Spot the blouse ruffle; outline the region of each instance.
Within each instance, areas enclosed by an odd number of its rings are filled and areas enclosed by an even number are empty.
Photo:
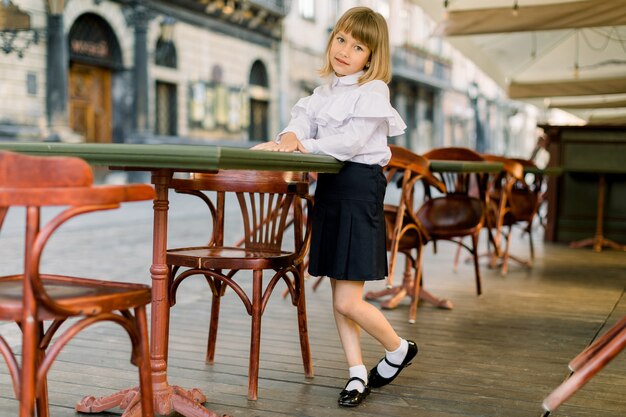
[[[353,90],[337,95],[324,94],[316,91],[310,96],[300,99],[292,110],[292,117],[295,118],[303,114],[319,126],[329,126],[337,128],[342,126],[352,118],[371,118],[384,119],[387,125],[387,136],[396,136],[402,134],[406,128],[406,125],[398,113],[391,105],[389,101],[387,86],[381,81],[373,81]],[[384,90],[378,86],[374,84],[378,82],[384,86]]]

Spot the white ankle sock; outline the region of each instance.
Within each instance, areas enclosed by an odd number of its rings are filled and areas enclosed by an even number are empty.
[[[395,350],[390,352],[390,351],[385,350],[387,360],[392,363],[398,365],[402,363],[406,356],[408,351],[408,343],[406,340],[401,338],[400,341],[400,346]],[[397,368],[390,366],[387,362],[383,360],[377,366],[377,370],[380,375],[385,378],[388,378],[394,375],[398,370]]]
[[[362,364],[355,366],[349,368],[349,372],[350,378],[357,377],[363,380],[367,385],[368,378],[368,374],[366,366]],[[348,392],[355,389],[362,393],[365,389],[364,385],[359,381],[351,381],[345,388]]]

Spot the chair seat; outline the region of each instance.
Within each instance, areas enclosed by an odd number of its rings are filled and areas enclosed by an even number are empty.
[[[481,200],[460,196],[452,196],[450,195],[444,198],[436,198],[425,202],[416,214],[432,238],[438,237],[443,238],[463,236],[473,234],[481,227],[484,219]]]
[[[511,212],[519,221],[525,221],[527,222],[532,220],[536,212],[539,203],[537,194],[530,191],[520,190],[516,190],[512,190],[510,198]]]
[[[249,270],[262,269],[279,269],[287,267],[293,264],[296,254],[292,252],[255,249],[249,249],[237,247],[213,247],[201,246],[199,247],[193,247],[172,249],[167,251],[167,263],[171,265],[176,265],[190,268],[213,269],[245,269]]]
[[[124,310],[151,303],[151,291],[149,286],[138,284],[104,281],[57,275],[41,275],[41,280],[49,296],[53,298],[56,303],[64,308],[69,308],[78,314],[90,315],[99,313],[103,310]],[[23,275],[13,275],[11,276],[0,277],[0,319],[18,321],[22,319],[23,296]],[[38,320],[46,320],[57,318],[58,314],[53,314],[42,306],[38,310]]]
[[[462,228],[458,228],[452,231],[444,227],[436,228],[438,227],[430,228],[426,228],[430,236],[431,240],[445,239],[449,239],[459,237],[470,235],[474,233],[478,230],[479,226],[478,224],[471,227]]]
[[[405,232],[400,237],[398,244],[398,250],[402,252],[407,250],[410,251],[421,246],[421,235],[413,228],[407,227],[412,224],[411,220],[405,217],[402,222],[402,228],[406,228]],[[385,205],[384,209],[384,213],[386,217],[387,227],[387,243],[386,241],[387,250],[391,250],[393,227],[397,211],[397,207]]]
[[[504,213],[501,220],[503,226],[511,226],[520,222],[531,222],[536,213],[537,201],[536,197],[530,193],[520,192],[513,191],[509,200],[507,209]],[[492,204],[488,213],[490,224],[495,225],[499,221],[497,208],[500,200],[491,199]]]

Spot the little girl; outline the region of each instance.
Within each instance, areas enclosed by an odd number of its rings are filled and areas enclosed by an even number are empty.
[[[311,96],[300,99],[292,110],[292,119],[275,141],[256,145],[253,149],[284,152],[326,154],[345,162],[339,174],[319,174],[315,194],[312,237],[309,259],[309,273],[314,276],[328,276],[331,280],[334,316],[349,368],[349,380],[337,399],[340,405],[351,407],[359,405],[370,392],[370,387],[381,387],[393,381],[417,354],[417,344],[399,337],[379,309],[363,300],[364,281],[384,279],[387,273],[385,226],[383,207],[386,183],[381,169],[392,157],[386,138],[402,134],[406,126],[390,103],[388,86],[391,76],[388,28],[383,16],[365,7],[356,7],[349,10],[340,18],[331,34],[326,48],[325,63],[319,74],[331,78],[330,83],[316,88]],[[361,328],[381,343],[386,351],[385,357],[368,372],[363,363],[359,336]]]

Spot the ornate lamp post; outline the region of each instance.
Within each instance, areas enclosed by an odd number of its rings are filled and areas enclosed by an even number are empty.
[[[46,89],[46,101],[48,124],[55,133],[68,126],[68,116],[67,112],[68,94],[68,47],[66,37],[64,32],[63,13],[65,2],[64,0],[47,0],[48,11],[47,18],[47,35],[46,74],[47,78]]]
[[[141,142],[149,132],[148,121],[148,63],[147,40],[147,31],[149,22],[154,16],[144,0],[129,0],[128,7],[123,10],[128,24],[134,26],[135,37],[134,46],[134,63],[133,78],[134,96],[133,141]]]
[[[39,40],[39,35],[37,30],[31,28],[30,19],[29,14],[23,11],[16,6],[9,0],[0,0],[0,49],[6,54],[15,52],[19,58],[22,58],[25,50],[32,44],[37,44]]]
[[[476,137],[475,150],[480,153],[486,152],[486,140],[485,136],[484,127],[480,115],[480,109],[479,105],[480,93],[479,87],[477,83],[473,81],[468,85],[468,89],[467,93],[474,111],[475,129]]]

